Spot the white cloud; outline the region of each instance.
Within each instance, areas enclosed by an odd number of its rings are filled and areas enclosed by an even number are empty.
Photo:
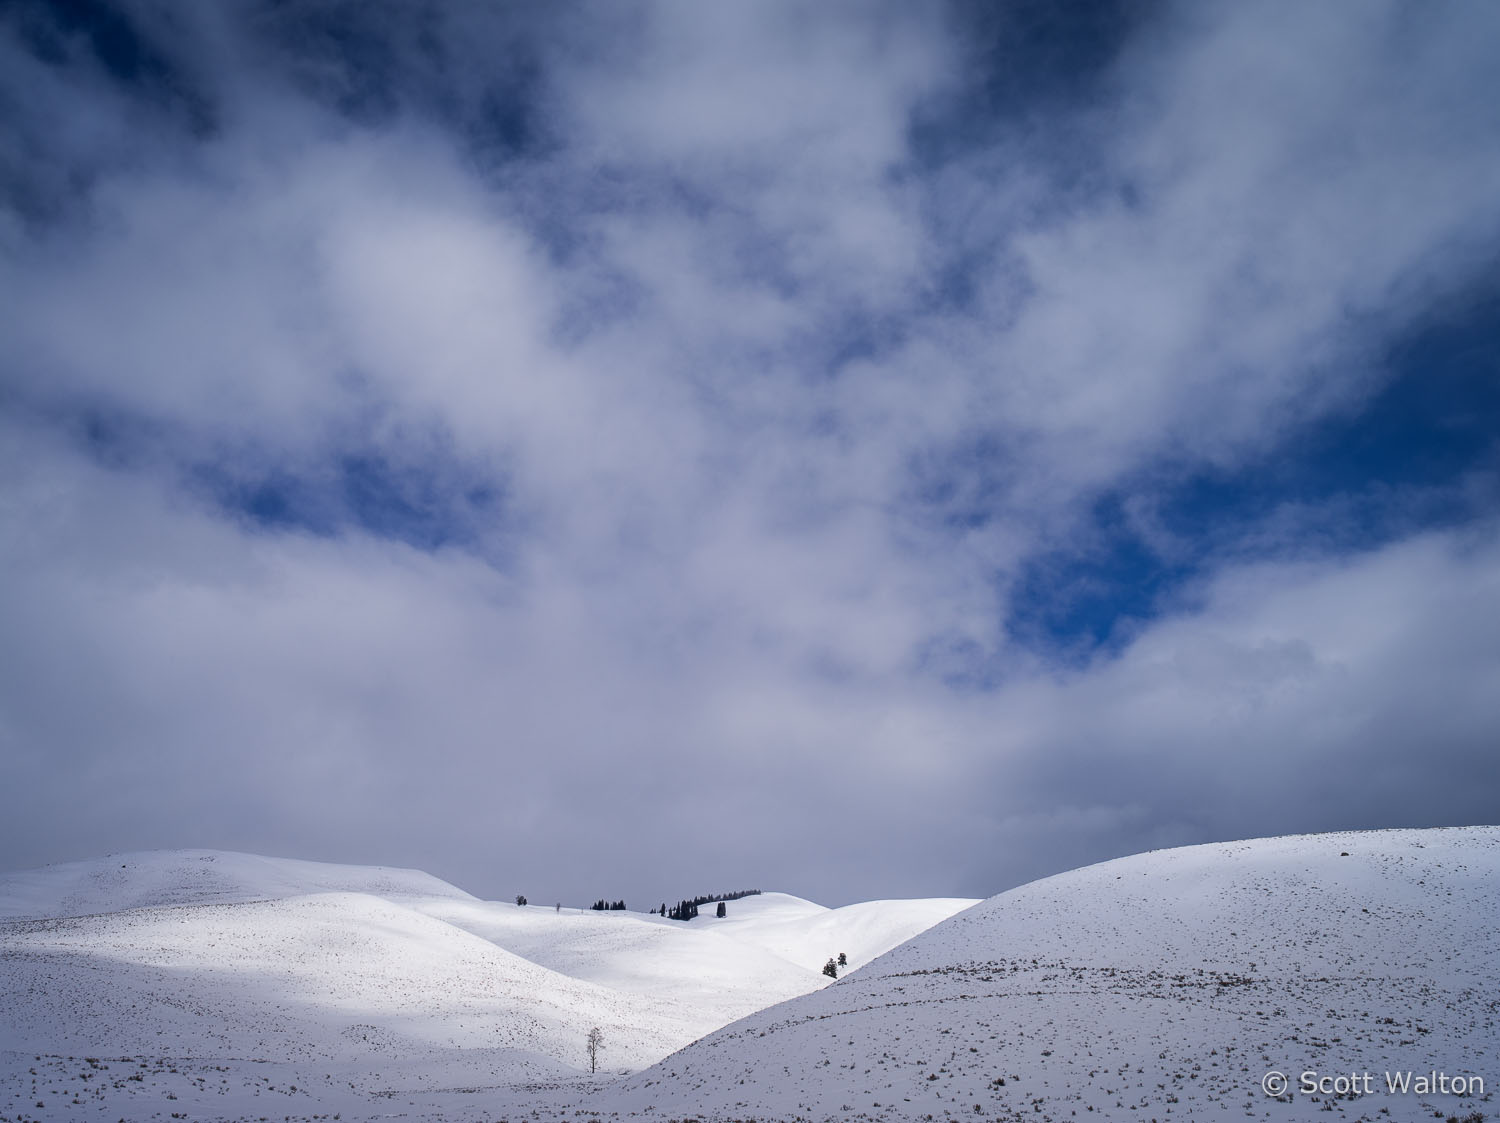
[[[951,28],[899,8],[666,6],[602,10],[588,28],[543,27],[532,42],[547,143],[507,163],[483,161],[460,124],[484,100],[487,21],[452,19],[437,68],[395,43],[390,114],[353,124],[307,91],[350,91],[307,58],[288,62],[229,15],[174,34],[213,42],[221,132],[191,144],[147,115],[138,162],[65,131],[47,166],[98,158],[85,209],[33,230],[14,222],[3,242],[6,433],[5,660],[0,729],[19,793],[0,845],[23,860],[130,845],[205,843],[424,865],[483,891],[498,860],[592,900],[602,846],[615,876],[758,881],[821,895],[985,891],[1053,860],[1211,834],[1439,817],[1443,804],[1401,791],[1424,722],[1437,759],[1467,768],[1493,719],[1497,553],[1490,538],[1437,533],[1348,558],[1286,559],[1312,515],[1263,527],[1267,561],[1209,575],[1119,652],[1073,672],[1008,641],[1007,586],[1029,554],[1067,543],[1096,494],[1161,463],[1239,465],[1323,411],[1351,408],[1383,380],[1367,324],[1403,325],[1468,278],[1498,232],[1485,14],[1443,8],[1415,28],[1400,8],[1195,10],[1143,35],[1077,133],[1104,139],[1075,158],[1101,189],[1039,199],[1061,182],[1055,140],[995,129],[988,146],[929,175],[907,148],[912,110],[966,82]],[[182,482],[207,463],[250,483],[275,471],[334,487],[338,458],[370,446],[405,467],[454,456],[503,495],[466,546],[419,552],[348,516],[333,537],[261,526]],[[937,275],[973,244],[994,250],[974,267],[975,307],[937,301]],[[140,426],[118,463],[76,438],[85,410]],[[766,842],[711,829],[732,812],[766,818]],[[110,97],[94,79],[66,88],[77,118]],[[839,335],[881,334],[860,358],[831,366]],[[1172,551],[1147,498],[1128,503],[1137,526]],[[937,671],[975,669],[988,690],[943,686]],[[682,852],[683,823],[702,825],[702,850]]]

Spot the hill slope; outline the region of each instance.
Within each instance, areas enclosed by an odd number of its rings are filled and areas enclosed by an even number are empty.
[[[712,906],[706,906],[698,921],[704,928],[764,949],[810,971],[819,972],[828,958],[844,952],[851,971],[955,914],[978,903],[974,899],[934,898],[862,902],[832,909],[785,894],[768,893],[729,903],[729,915],[721,920],[711,915]]]
[[[432,1119],[462,1113],[523,1081],[575,1087],[587,1064],[583,1041],[594,1025],[604,1031],[606,1072],[640,1069],[734,1018],[827,984],[820,972],[768,949],[798,937],[785,897],[770,893],[758,907],[735,908],[736,920],[682,923],[636,914],[526,907],[482,901],[419,871],[343,866],[211,851],[172,851],[122,855],[0,877],[0,1119],[18,1119],[42,1103],[41,1118],[147,1118],[177,1110],[194,1119],[331,1114],[354,1120],[397,1110]],[[802,901],[793,908],[807,923],[799,947],[835,955],[845,935],[892,945],[912,931],[973,902],[889,902],[882,924],[878,909],[831,910]]]
[[[364,893],[394,900],[417,897],[475,900],[470,895],[444,881],[418,870],[344,865],[213,850],[176,850],[129,853],[0,875],[0,919],[62,918],[110,913],[139,908],[235,903],[277,899],[323,892]]]
[[[1500,827],[1301,836],[1155,852],[1093,866],[1017,888],[943,922],[831,987],[754,1014],[601,1093],[589,1106],[617,1112],[650,1111],[658,1117],[860,1119],[1193,1119],[1433,1118],[1500,1109],[1470,1095],[1388,1094],[1385,1072],[1482,1077],[1491,1096],[1500,1086]],[[1304,1070],[1327,1076],[1370,1071],[1378,1086],[1356,1099],[1302,1093],[1297,1086]],[[1291,1076],[1291,1092],[1277,1100],[1263,1093],[1260,1080],[1273,1068]]]

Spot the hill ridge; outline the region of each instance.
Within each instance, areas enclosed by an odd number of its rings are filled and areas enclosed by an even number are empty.
[[[1125,1115],[1287,1119],[1321,1118],[1329,1097],[1265,1096],[1258,1082],[1278,1064],[1288,1072],[1466,1071],[1500,1085],[1500,1072],[1484,1071],[1500,1053],[1500,941],[1492,905],[1500,885],[1500,827],[1294,835],[1151,851],[1072,870],[1004,892],[935,926],[825,989],[758,1012],[711,1035],[599,1096],[601,1108],[721,1117],[919,1119],[960,1111],[967,1118],[1054,1120]],[[1477,1100],[1384,1097],[1361,1104],[1402,1117],[1475,1111]],[[725,1102],[704,1102],[717,1087],[734,1089]]]

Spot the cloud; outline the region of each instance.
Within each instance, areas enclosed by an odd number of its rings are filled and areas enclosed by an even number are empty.
[[[1286,8],[1153,10],[1088,41],[1068,25],[1017,19],[980,32],[963,14],[820,5],[585,5],[555,18],[402,3],[359,14],[315,4],[194,11],[141,3],[102,8],[76,25],[33,8],[4,25],[10,134],[31,157],[7,168],[0,242],[5,521],[1,727],[11,797],[0,848],[13,865],[141,845],[207,845],[421,866],[492,895],[670,897],[701,885],[764,884],[827,899],[994,890],[1070,861],[1232,833],[1442,821],[1479,815],[1497,780],[1479,748],[1493,724],[1495,561],[1486,443],[1421,487],[1456,510],[1371,478],[1310,495],[1303,470],[1265,482],[1267,460],[1308,465],[1309,432],[1336,423],[1355,441],[1389,388],[1413,379],[1390,349],[1476,287],[1500,233],[1487,14],[1371,5],[1354,14]],[[1044,626],[1088,588],[1101,631],[1051,642]],[[1373,537],[1324,533],[1327,524],[1388,502],[1410,512]],[[1437,761],[1469,778],[1457,800],[1412,783]],[[997,84],[996,73],[1018,57],[1058,60],[1030,86]],[[1436,379],[1445,403],[1483,410],[1466,381]],[[1183,507],[1179,493],[1211,477],[1220,501]]]
[[[1314,830],[1482,821],[1487,813],[1489,703],[1500,652],[1494,642],[1497,545],[1493,524],[1470,531],[1426,534],[1364,554],[1314,563],[1268,562],[1226,569],[1200,590],[1193,610],[1148,626],[1122,656],[1070,676],[1032,682],[997,699],[1008,783],[981,787],[1006,792],[996,822],[1002,838],[1017,830],[1052,830],[1068,851],[1083,858],[1186,841]],[[1011,870],[1018,857],[998,850],[975,863],[982,868]],[[1058,807],[1088,809],[1075,822],[1041,823]]]

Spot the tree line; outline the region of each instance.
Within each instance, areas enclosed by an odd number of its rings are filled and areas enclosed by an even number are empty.
[[[676,905],[669,907],[663,902],[659,909],[651,909],[653,915],[661,915],[674,920],[689,921],[699,916],[699,906],[718,901],[717,917],[724,917],[726,913],[724,902],[736,900],[762,893],[760,889],[747,889],[728,893],[703,895],[679,901]]]
[[[669,907],[664,901],[659,908],[652,908],[649,913],[676,920],[689,921],[699,916],[699,906],[715,902],[719,903],[715,915],[723,918],[726,914],[724,902],[737,900],[762,893],[761,889],[747,889],[727,893],[703,895],[679,901],[676,905]],[[624,900],[609,901],[601,897],[589,907],[595,911],[624,911],[628,908]],[[517,895],[515,901],[518,906],[524,906],[529,903],[525,895]]]

